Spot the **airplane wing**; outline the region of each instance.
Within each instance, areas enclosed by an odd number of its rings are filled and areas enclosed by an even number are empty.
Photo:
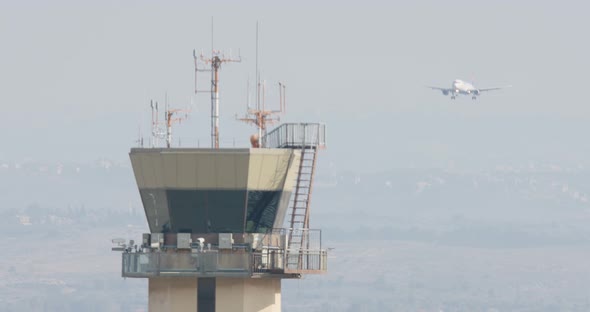
[[[433,86],[425,86],[425,87],[437,90],[446,91],[452,91],[452,89],[446,88],[437,87]]]
[[[512,85],[508,85],[506,86],[496,87],[482,88],[478,88],[478,91],[482,92],[487,91],[499,90],[500,89],[512,87]]]
[[[444,88],[432,86],[425,86],[432,89],[441,91],[444,96],[448,95],[450,93],[454,92],[454,90],[449,88]]]

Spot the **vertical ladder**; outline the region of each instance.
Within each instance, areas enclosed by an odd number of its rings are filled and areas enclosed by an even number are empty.
[[[308,236],[311,195],[312,195],[312,185],[314,176],[317,157],[317,146],[306,146],[304,143],[301,150],[299,169],[295,186],[295,191],[290,204],[290,208],[291,214],[289,226],[290,230],[288,244],[287,268],[294,269],[303,269],[303,260],[304,250],[308,249],[309,240]]]

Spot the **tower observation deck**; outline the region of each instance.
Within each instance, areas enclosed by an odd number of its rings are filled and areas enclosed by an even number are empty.
[[[320,230],[309,228],[311,194],[318,150],[326,147],[326,126],[319,123],[287,123],[278,126],[263,137],[266,147],[256,148],[132,148],[129,154],[150,232],[143,234],[141,244],[119,242],[121,246],[114,249],[122,251],[122,276],[130,278],[147,278],[149,282],[149,311],[281,311],[281,279],[299,279],[304,274],[326,273],[327,269],[327,253],[322,246]]]

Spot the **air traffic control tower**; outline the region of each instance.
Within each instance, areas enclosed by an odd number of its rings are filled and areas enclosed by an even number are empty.
[[[326,273],[327,267],[327,253],[321,246],[321,231],[309,229],[309,205],[318,150],[325,146],[325,124],[292,123],[279,125],[264,136],[265,147],[255,148],[131,148],[130,157],[150,231],[144,235],[141,244],[121,242],[122,258],[122,276],[129,278],[147,278],[149,282],[149,311],[247,312],[254,311],[281,311],[281,279],[299,279],[304,274]]]

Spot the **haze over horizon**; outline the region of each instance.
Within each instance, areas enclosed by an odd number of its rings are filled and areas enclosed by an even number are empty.
[[[237,1],[198,4],[187,1],[149,4],[111,1],[92,3],[60,1],[49,4],[34,1],[25,3],[2,2],[0,35],[4,43],[0,61],[5,120],[0,125],[7,142],[0,151],[0,160],[25,160],[88,161],[102,156],[126,162],[128,149],[134,145],[140,129],[147,138],[150,98],[163,103],[166,92],[173,106],[192,106],[193,112],[188,122],[175,128],[175,136],[207,147],[209,140],[209,94],[193,96],[193,49],[209,51],[212,15],[216,49],[241,49],[242,63],[225,65],[221,73],[221,143],[247,146],[247,134],[255,132],[254,128],[234,121],[235,114],[243,115],[246,104],[246,81],[255,79],[255,23],[261,21],[260,59],[263,76],[271,87],[279,80],[287,84],[287,121],[327,121],[330,143],[325,158],[341,170],[374,171],[411,167],[456,167],[479,168],[502,164],[538,162],[590,166],[589,109],[583,98],[588,79],[590,43],[583,39],[590,23],[584,15],[590,5],[585,3],[519,2],[502,1],[491,3],[425,1],[399,4],[373,1],[362,6],[349,2],[304,2],[299,5],[260,1],[246,5]],[[448,85],[456,78],[472,81],[480,87],[511,84],[514,88],[483,94],[476,102],[465,97],[452,101],[423,85]],[[268,103],[277,97],[269,87]]]
[[[286,122],[326,122],[328,148],[320,153],[314,185],[310,228],[322,228],[322,248],[329,249],[328,274],[283,283],[283,311],[590,311],[590,264],[590,174],[590,110],[586,98],[590,72],[589,3],[580,1],[413,1],[409,2],[363,1],[167,1],[0,1],[0,84],[3,120],[0,124],[4,144],[0,148],[0,250],[0,311],[147,311],[147,279],[121,278],[121,255],[110,251],[112,237],[139,240],[150,230],[128,154],[140,135],[147,141],[150,117],[149,100],[164,102],[166,93],[171,107],[193,109],[188,121],[174,127],[174,144],[181,138],[183,146],[210,146],[210,94],[194,95],[193,49],[210,51],[212,17],[215,49],[242,53],[242,63],[222,65],[220,86],[221,147],[247,147],[254,127],[237,122],[234,117],[245,113],[247,102],[247,80],[255,80],[256,22],[260,22],[260,67],[268,88],[267,105],[276,105],[278,80],[286,84],[287,114],[280,119]],[[508,89],[483,94],[475,101],[463,96],[454,101],[425,85],[449,86],[454,79],[466,80],[480,87],[513,85]],[[200,89],[210,88],[206,73],[200,77]]]

